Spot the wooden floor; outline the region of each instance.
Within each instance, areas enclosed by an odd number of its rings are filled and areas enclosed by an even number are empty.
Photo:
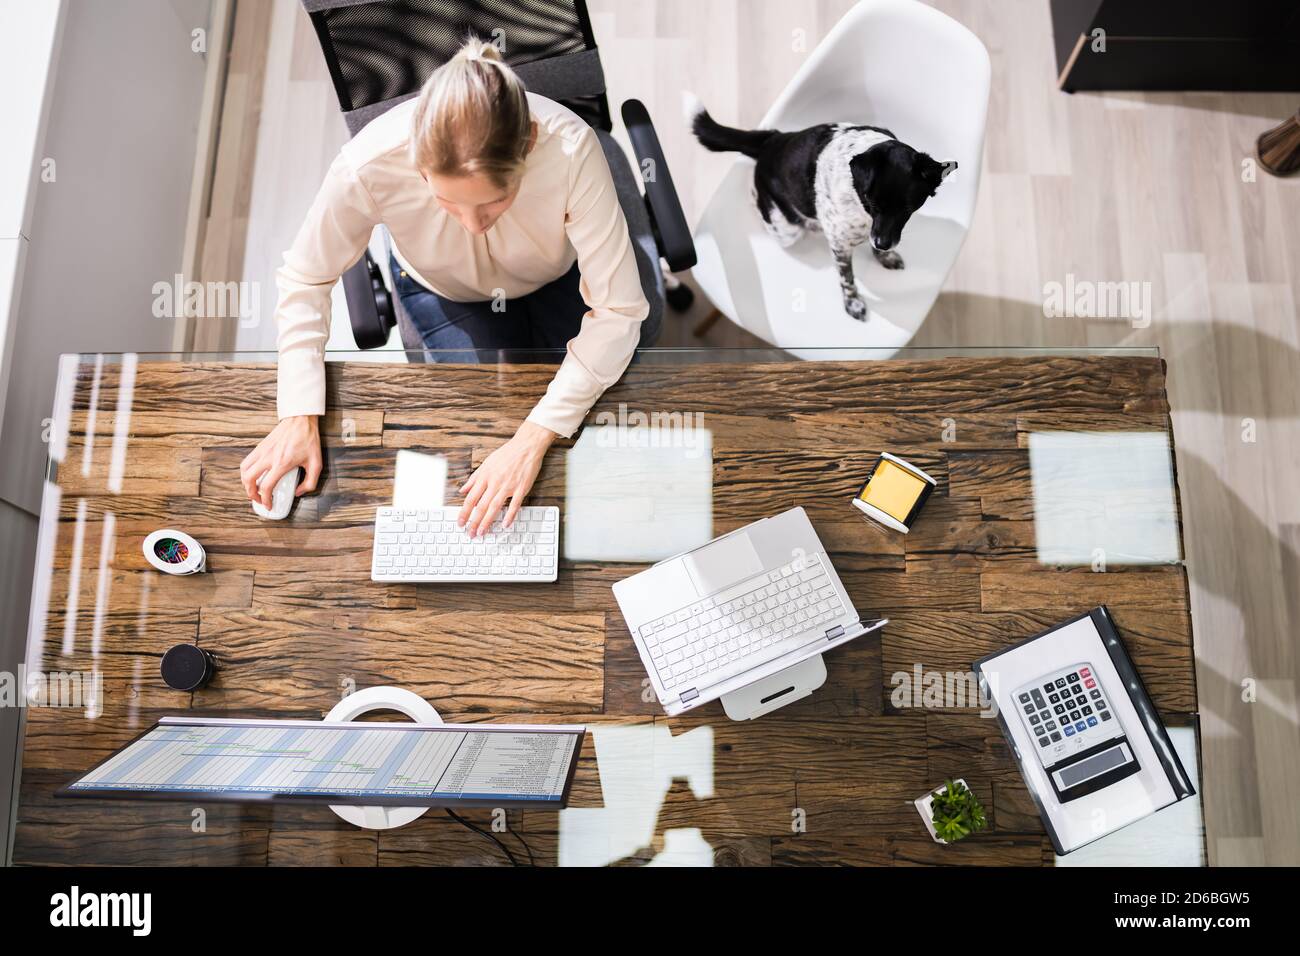
[[[1300,498],[1295,494],[1300,458],[1300,325],[1300,180],[1242,179],[1256,136],[1296,110],[1296,96],[1265,94],[1060,94],[1055,88],[1050,22],[1046,0],[940,0],[935,4],[979,34],[991,53],[993,73],[981,199],[964,250],[915,345],[1158,345],[1167,359],[1196,633],[1209,855],[1216,863],[1300,863],[1300,814],[1271,795],[1300,788],[1300,651]],[[757,122],[815,44],[851,4],[842,0],[590,0],[612,99],[641,98],[654,117],[690,219],[694,222],[730,162],[691,143],[679,119],[681,89],[692,88],[719,117],[740,125]],[[227,214],[215,198],[211,259],[223,268],[205,278],[251,278],[273,291],[271,275],[332,155],[346,136],[309,26],[298,4],[280,0],[264,33],[256,27],[260,4],[240,4],[244,43],[231,67],[242,105],[234,116],[258,133],[234,154],[242,165],[230,188],[250,189],[247,210],[235,201]],[[1072,275],[1081,280],[1150,282],[1155,320],[1143,330],[1117,320],[1043,317],[1043,287]],[[696,314],[666,325],[662,344],[697,344],[689,330]],[[722,321],[704,341],[716,345],[744,344],[746,334]],[[210,324],[195,341],[216,345],[229,330]],[[246,335],[267,346],[274,335],[264,327]]]
[[[812,518],[850,597],[863,617],[891,619],[880,635],[851,642],[827,657],[828,680],[815,694],[752,723],[726,720],[717,701],[673,719],[644,690],[645,672],[610,589],[633,566],[563,559],[554,585],[392,585],[369,580],[375,508],[391,502],[395,456],[403,447],[445,456],[450,486],[460,482],[512,429],[554,375],[554,366],[330,365],[322,487],[281,524],[254,517],[238,482],[238,463],[274,420],[275,365],[141,363],[132,382],[129,434],[116,493],[108,490],[121,380],[117,366],[80,368],[48,569],[49,613],[37,661],[45,673],[103,671],[94,717],[78,706],[28,709],[14,858],[16,864],[341,863],[370,865],[501,863],[495,847],[436,812],[395,831],[360,831],[320,806],[251,806],[202,802],[201,830],[188,803],[55,798],[53,791],[170,713],[321,718],[351,686],[400,685],[435,703],[445,721],[584,723],[591,727],[573,784],[572,813],[523,811],[510,821],[540,862],[640,862],[668,850],[667,831],[696,832],[716,863],[1051,865],[1052,848],[1000,730],[972,697],[919,701],[894,698],[895,673],[968,676],[971,661],[1106,602],[1157,708],[1170,726],[1192,727],[1197,710],[1187,580],[1175,547],[1152,564],[1094,570],[1042,560],[1027,435],[1065,429],[1147,433],[1160,447],[1169,437],[1163,370],[1157,358],[1089,357],[824,364],[813,381],[802,363],[634,365],[595,412],[699,411],[712,437],[712,521],[717,534],[801,504]],[[934,475],[938,487],[907,537],[870,524],[847,505],[882,447],[899,452]],[[911,804],[929,785],[962,775],[988,810],[990,830],[949,849],[933,844]],[[208,574],[175,578],[152,571],[139,549],[145,534],[165,525],[187,529],[208,551]],[[163,649],[191,641],[215,654],[221,667],[211,686],[189,695],[168,690],[156,675]],[[1096,512],[1104,501],[1171,496],[1168,484],[1115,475],[1109,483],[1053,501],[1068,513]],[[535,503],[578,510],[568,493],[565,454],[549,454],[534,490]],[[634,758],[601,750],[614,727],[634,734]],[[645,838],[617,847],[630,797]],[[1199,858],[1200,831],[1178,837],[1178,857]],[[177,407],[177,383],[203,380],[197,397]]]

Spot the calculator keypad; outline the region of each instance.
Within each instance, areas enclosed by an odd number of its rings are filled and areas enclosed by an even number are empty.
[[[1045,681],[1041,685],[1023,689],[1017,695],[1017,701],[1024,715],[1024,719],[1039,748],[1045,748],[1102,726],[1114,717],[1090,666],[1082,665]]]

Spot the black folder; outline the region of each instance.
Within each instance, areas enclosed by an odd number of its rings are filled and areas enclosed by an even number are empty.
[[[984,671],[991,670],[990,664],[1007,654],[1089,617],[1100,637],[1101,644],[1118,675],[1129,700],[1137,714],[1140,727],[1145,733],[1174,794],[1174,799],[1168,805],[1194,795],[1196,791],[1174,748],[1156,709],[1106,607],[1100,606],[1085,614],[1079,615],[1009,647],[975,661],[972,668],[980,682],[982,693],[992,696]],[[1055,793],[1040,793],[1027,771],[1026,760],[1033,760],[1034,754],[1021,754],[1008,725],[1004,708],[999,704],[997,719],[1057,853],[1063,855],[1084,844],[1079,844],[1068,849],[1064,847],[1050,816],[1045,809],[1043,801],[1055,799]],[[1095,837],[1099,838],[1114,830],[1109,830]]]

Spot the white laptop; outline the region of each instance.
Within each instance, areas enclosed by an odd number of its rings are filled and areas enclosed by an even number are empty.
[[[885,625],[885,620],[862,623],[803,508],[798,507],[741,528],[704,545],[665,560],[614,585],[613,590],[661,704],[669,715],[676,715],[739,690]]]

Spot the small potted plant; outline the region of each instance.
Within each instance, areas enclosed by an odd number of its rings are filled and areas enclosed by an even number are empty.
[[[962,778],[948,780],[944,785],[916,800],[915,804],[933,839],[938,843],[947,844],[953,843],[986,828],[988,824],[983,807]]]

